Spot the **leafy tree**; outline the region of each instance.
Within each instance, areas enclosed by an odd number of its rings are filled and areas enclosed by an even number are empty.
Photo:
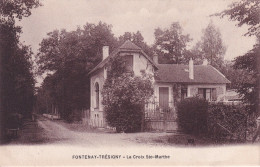
[[[39,0],[19,0],[13,1],[7,0],[3,0],[1,1],[0,2],[0,17],[3,22],[3,20],[8,21],[15,21],[14,18],[16,18],[20,20],[23,18],[21,17],[27,17],[31,15],[31,9],[39,7],[41,5]]]
[[[195,53],[196,54],[195,59],[207,59],[209,63],[213,66],[218,69],[221,69],[221,67],[224,62],[224,55],[226,51],[226,47],[224,45],[222,40],[220,31],[218,30],[212,22],[210,22],[207,27],[203,30],[203,35],[201,39],[196,45],[193,51],[193,53]]]
[[[172,23],[169,29],[167,29],[163,30],[159,28],[155,29],[154,36],[155,34],[155,43],[154,48],[155,46],[155,52],[158,54],[160,63],[174,64],[178,64],[183,62],[184,60],[185,62],[184,55],[185,55],[187,51],[186,47],[188,42],[192,40],[189,36],[190,35],[183,35],[183,30],[179,23],[177,22],[173,22],[175,23]]]
[[[68,32],[65,30],[60,31],[56,30],[48,34],[48,37],[42,40],[37,58],[38,72],[39,75],[46,73],[50,73],[50,78],[52,78],[53,82],[51,82],[52,86],[47,88],[42,88],[55,93],[52,93],[53,104],[57,105],[62,117],[68,120],[74,109],[75,110],[89,107],[90,98],[89,89],[90,89],[88,73],[102,60],[102,46],[109,45],[112,51],[117,45],[117,41],[111,31],[111,26],[101,22],[96,25],[87,23],[83,28],[79,28],[74,31]]]
[[[6,0],[2,0],[0,3],[0,56],[0,87],[1,94],[0,105],[0,139],[2,143],[5,135],[4,133],[4,129],[7,123],[6,121],[8,116],[13,113],[18,113],[28,117],[32,109],[34,90],[34,80],[32,70],[32,63],[30,59],[32,55],[30,48],[19,43],[19,36],[21,32],[21,27],[15,26],[16,19],[20,20],[24,17],[27,17],[31,14],[30,9],[40,6],[39,1],[35,0],[20,0],[14,1]]]
[[[250,73],[249,74],[249,75],[243,77],[247,78],[240,84],[239,93],[243,95],[245,95],[245,101],[250,103],[255,105],[253,106],[257,106],[257,101],[253,98],[249,98],[252,96],[257,97],[252,94],[258,94],[258,99],[260,95],[259,90],[257,90],[258,85],[260,82],[255,80],[260,79],[259,72],[260,70],[256,68],[258,67],[259,69],[259,63],[258,65],[260,59],[259,52],[259,36],[260,26],[259,28],[260,20],[259,14],[260,12],[260,1],[256,0],[241,0],[241,1],[233,3],[230,5],[229,9],[223,11],[223,12],[216,14],[217,16],[226,17],[233,21],[238,21],[238,26],[247,25],[249,26],[248,31],[245,35],[250,35],[248,36],[255,35],[258,39],[257,44],[255,45],[253,50],[250,51],[243,56],[241,56],[235,59],[235,63],[234,67],[237,69],[243,69]],[[250,81],[246,80],[249,79],[246,77],[250,77]]]
[[[229,8],[225,10],[220,13],[214,14],[221,17],[227,17],[231,20],[234,21],[238,21],[238,22],[237,26],[248,25],[248,32],[244,35],[248,35],[250,36],[252,35],[259,36],[260,30],[260,1],[258,0],[240,0],[240,1],[232,3],[229,7]]]
[[[189,60],[192,58],[194,62],[195,65],[200,65],[202,64],[204,59],[202,55],[203,55],[201,48],[201,43],[200,41],[196,43],[191,49],[186,51],[186,54],[184,59],[185,59],[184,63],[187,64],[188,64]]]
[[[227,88],[230,89],[239,89],[241,82],[243,82],[246,77],[247,75],[248,77],[248,72],[242,69],[234,68],[234,59],[233,61],[225,60],[219,70],[227,79],[231,81],[231,83],[227,85]]]
[[[254,49],[250,51],[245,55],[243,56],[247,57],[250,55],[255,55],[253,59],[253,61],[249,61],[248,62],[246,58],[241,58],[236,59],[237,64],[245,64],[242,66],[236,66],[238,67],[242,67],[248,69],[246,70],[250,70],[249,66],[250,67],[254,67],[253,63],[256,62],[256,71],[253,78],[257,78],[257,82],[253,84],[253,88],[251,83],[250,85],[246,84],[240,88],[242,88],[246,91],[240,91],[241,95],[242,94],[249,92],[256,92],[257,96],[257,98],[249,102],[252,104],[254,104],[254,106],[257,106],[255,111],[259,114],[260,112],[260,88],[259,90],[260,84],[260,64],[259,66],[260,58],[259,53],[260,31],[260,1],[258,0],[241,0],[238,2],[232,3],[229,8],[215,15],[223,17],[227,17],[231,20],[234,21],[238,21],[238,25],[239,27],[243,25],[248,25],[248,32],[244,35],[248,35],[250,36],[255,35],[258,39],[257,43],[254,48]],[[253,139],[253,142],[256,138],[258,134],[259,136],[260,132],[260,127],[259,127],[256,134]]]
[[[144,117],[144,106],[146,101],[152,96],[153,92],[151,77],[143,73],[142,77],[138,76],[134,76],[133,73],[126,73],[121,58],[116,58],[112,60],[111,59],[109,71],[108,73],[109,75],[106,80],[104,86],[102,90],[102,95],[103,99],[102,104],[104,105],[104,109],[106,113],[106,119],[109,125],[116,128],[118,132],[124,131],[125,132],[133,132],[140,131],[141,129]]]
[[[253,49],[249,51],[249,52],[242,56],[240,56],[235,59],[234,68],[236,69],[240,69],[244,71],[244,75],[241,75],[240,78],[237,83],[237,89],[239,93],[243,96],[244,102],[250,104],[250,110],[251,112],[256,110],[257,106],[258,91],[257,82],[258,78],[256,77],[257,75],[257,62],[255,61],[259,53],[260,49],[259,44],[256,44]]]

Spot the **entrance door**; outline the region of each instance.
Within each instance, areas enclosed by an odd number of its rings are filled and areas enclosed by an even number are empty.
[[[159,87],[159,107],[164,108],[162,109],[167,109],[169,106],[169,88],[167,87]]]

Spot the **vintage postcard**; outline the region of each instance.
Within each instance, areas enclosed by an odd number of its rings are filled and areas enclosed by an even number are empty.
[[[260,0],[120,0],[1,0],[0,5],[0,95],[0,135],[1,139],[0,154],[0,166],[48,166],[52,165],[87,166],[158,166],[205,165],[209,166],[232,165],[260,165],[260,83],[260,49]]]

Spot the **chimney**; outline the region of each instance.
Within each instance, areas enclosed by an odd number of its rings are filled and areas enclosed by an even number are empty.
[[[203,65],[208,65],[208,61],[209,60],[205,59],[204,58],[202,66]]]
[[[194,78],[194,67],[192,57],[189,61],[189,78],[193,80]]]
[[[103,55],[103,60],[107,58],[109,55],[109,46],[103,46],[102,50],[103,52],[102,57]]]
[[[154,63],[157,64],[158,64],[158,55],[154,55],[153,58]]]

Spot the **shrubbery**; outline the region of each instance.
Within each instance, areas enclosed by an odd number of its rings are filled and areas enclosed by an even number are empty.
[[[225,138],[229,137],[230,139],[235,138],[238,140],[245,140],[247,127],[248,123],[246,109],[245,111],[245,106],[241,105],[226,105],[222,103],[218,103],[216,104],[211,104],[210,103],[208,113],[209,111],[208,124],[208,129],[209,129],[208,133],[210,137],[218,141]]]
[[[246,131],[250,131],[250,127],[255,126],[251,122],[252,122],[249,116],[246,112],[245,105],[232,105],[220,103],[209,103],[203,99],[196,97],[188,98],[182,101],[177,105],[178,115],[178,124],[180,129],[189,134],[198,135],[203,134],[213,139],[217,142],[228,139],[234,139],[237,141],[244,141],[246,138]]]
[[[196,97],[190,97],[192,98],[187,98],[180,102],[177,106],[178,122],[179,128],[185,132],[189,134],[199,135],[199,134],[208,132],[207,131],[207,125],[208,111],[207,113],[208,107],[208,103],[206,100]]]
[[[145,74],[144,72],[142,76],[134,76],[133,73],[124,72],[124,67],[122,67],[123,64],[120,59],[112,60],[107,79],[105,82],[102,92],[103,99],[102,104],[104,105],[104,109],[106,113],[106,118],[108,125],[112,127],[116,127],[117,132],[136,132],[141,130],[142,121],[144,118],[144,106],[146,101],[151,97],[153,93],[153,89],[151,79],[151,77]]]

